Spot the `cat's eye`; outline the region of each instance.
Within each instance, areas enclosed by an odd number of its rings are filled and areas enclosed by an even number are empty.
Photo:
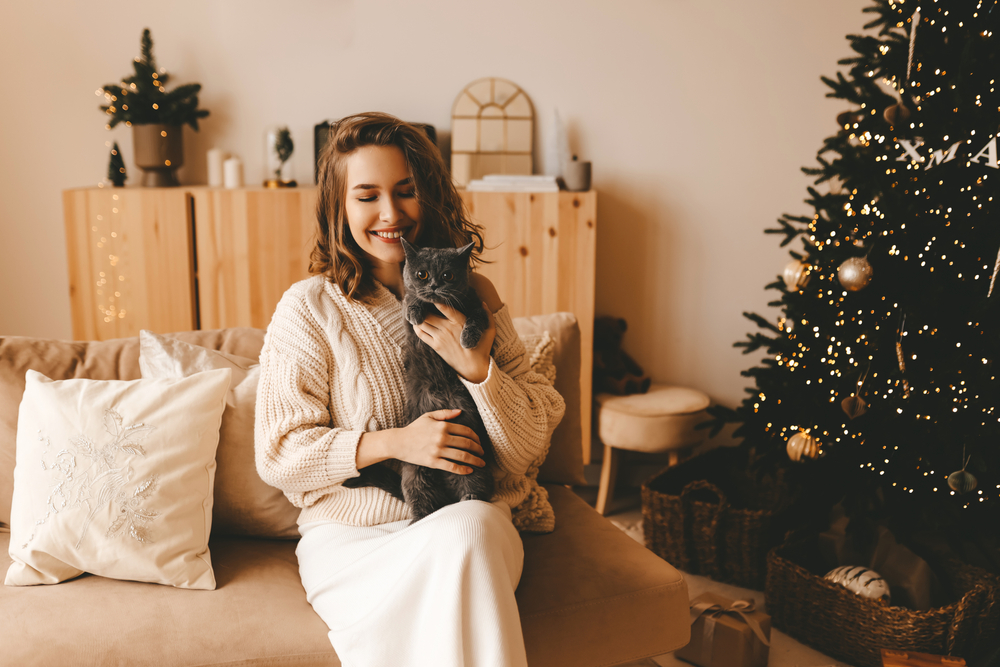
[[[455,277],[453,273],[449,271],[447,271],[442,274],[442,278],[446,281],[451,282],[454,278]]]
[[[424,270],[419,270],[416,274],[419,280],[427,280],[428,278],[428,272]]]

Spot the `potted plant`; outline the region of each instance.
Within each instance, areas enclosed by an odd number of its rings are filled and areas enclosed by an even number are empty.
[[[183,164],[182,128],[185,123],[198,131],[198,119],[208,116],[209,111],[197,108],[200,84],[186,84],[167,93],[166,86],[169,76],[164,69],[157,70],[150,31],[147,27],[142,35],[140,56],[135,58],[134,65],[135,74],[115,84],[107,84],[96,94],[103,95],[108,103],[100,107],[110,118],[106,126],[107,130],[122,122],[133,129],[135,164],[143,171],[142,186],[178,186],[174,170]]]

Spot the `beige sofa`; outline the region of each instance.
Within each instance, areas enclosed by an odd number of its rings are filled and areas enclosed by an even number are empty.
[[[261,539],[225,533],[214,524],[209,547],[218,587],[210,591],[180,589],[162,585],[110,579],[86,574],[60,584],[22,587],[0,586],[0,665],[340,665],[327,637],[327,628],[307,603],[298,574],[294,539]],[[517,595],[529,663],[533,667],[570,665],[576,667],[614,665],[668,652],[689,642],[688,597],[684,580],[674,568],[626,536],[576,496],[565,484],[582,481],[579,417],[579,331],[571,315],[516,319],[520,335],[549,331],[556,340],[556,385],[568,402],[567,416],[554,434],[551,452],[540,474],[556,514],[556,529],[550,534],[523,534],[525,563]],[[52,378],[139,379],[138,338],[96,342],[68,342],[20,337],[0,338],[0,574],[13,562],[8,555],[18,410],[28,368]],[[236,355],[257,358],[265,332],[253,328],[168,334],[187,342]]]

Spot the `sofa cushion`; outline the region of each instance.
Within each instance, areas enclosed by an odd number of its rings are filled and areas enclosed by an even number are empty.
[[[0,524],[9,525],[12,494],[18,408],[24,391],[26,370],[35,370],[52,379],[86,378],[101,380],[132,380],[140,378],[138,337],[89,342],[74,342],[23,337],[0,337]],[[257,358],[263,345],[264,330],[249,328],[230,328],[228,329],[185,332],[171,335],[186,342],[244,357]]]
[[[13,665],[127,665],[134,667],[230,665],[341,665],[327,638],[327,628],[307,602],[300,581],[294,549],[297,542],[219,536],[210,541],[217,583],[215,591],[186,590],[86,575],[56,586],[17,588],[0,586],[0,645],[4,646],[2,663]],[[8,534],[0,534],[0,571],[11,562],[7,555]]]
[[[307,603],[299,578],[294,542],[219,536],[211,542],[218,586],[216,592],[190,591],[106,579],[89,575],[49,588],[0,588],[0,643],[10,664],[61,664],[71,655],[77,665],[127,664],[138,666],[221,665],[339,665],[327,638],[327,628]],[[686,644],[689,638],[687,586],[674,568],[622,533],[566,488],[549,485],[547,489],[560,520],[553,534],[524,536],[525,563],[517,594],[529,664],[535,667],[599,667],[666,653]],[[7,535],[0,532],[0,571],[8,566]]]
[[[575,316],[567,311],[551,314],[512,318],[514,328],[521,337],[535,336],[547,331],[554,341],[553,361],[557,370],[554,386],[564,399],[566,406],[565,414],[553,433],[548,455],[539,470],[538,482],[570,485],[585,484],[583,462],[581,414],[582,413],[580,380],[581,358],[580,330]]]
[[[218,369],[181,379],[116,381],[77,379],[54,381],[35,371],[26,372],[27,385],[19,410],[10,553],[14,563],[6,572],[5,585],[16,586],[55,584],[89,572],[113,578],[158,583],[184,588],[212,589],[216,586],[208,546],[212,520],[212,501],[218,431],[231,378],[230,369]]]
[[[262,481],[256,469],[254,453],[254,417],[260,368],[257,359],[228,354],[143,330],[140,334],[140,367],[144,378],[183,377],[214,368],[229,368],[234,373],[219,435],[213,514],[213,530],[222,534],[245,535],[268,538],[298,539],[299,535],[297,521],[300,511],[280,491]]]

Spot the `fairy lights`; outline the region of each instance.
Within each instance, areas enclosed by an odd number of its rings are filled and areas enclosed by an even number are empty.
[[[105,323],[110,323],[116,319],[125,319],[127,312],[122,305],[122,292],[125,288],[125,277],[119,267],[120,257],[118,253],[119,233],[121,217],[120,209],[123,205],[118,194],[113,193],[110,200],[110,215],[106,218],[104,214],[95,214],[95,223],[91,227],[91,236],[97,250],[94,254],[98,268],[95,282],[98,314],[102,317]]]

